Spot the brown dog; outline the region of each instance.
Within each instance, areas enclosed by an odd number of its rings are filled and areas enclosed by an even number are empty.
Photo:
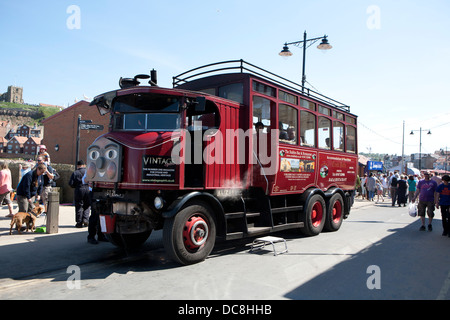
[[[26,231],[27,233],[30,229],[32,232],[35,230],[35,222],[38,215],[40,215],[43,209],[39,206],[36,206],[32,211],[32,213],[19,212],[14,215],[11,220],[10,231],[10,236],[12,233],[13,225],[15,224],[19,234],[21,234],[21,229],[24,222],[26,225]]]

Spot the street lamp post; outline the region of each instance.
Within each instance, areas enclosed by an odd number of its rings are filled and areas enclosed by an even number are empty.
[[[298,47],[303,48],[303,52],[302,75],[302,92],[304,92],[305,83],[306,79],[305,71],[306,49],[319,40],[323,40],[317,47],[318,49],[323,50],[328,50],[332,48],[327,39],[327,34],[322,37],[307,39],[307,34],[305,30],[303,40],[294,42],[286,43],[284,44],[283,49],[279,54],[279,55],[284,57],[288,57],[294,55],[289,50],[289,45],[294,45]]]
[[[422,131],[426,131],[424,128],[423,130],[421,126],[419,130],[412,130],[411,131],[410,135],[414,135],[414,133],[415,131],[419,131],[420,132],[419,139],[419,170],[420,172],[422,168],[421,165],[421,157],[422,139]],[[431,131],[430,129],[426,129],[428,130],[428,135],[431,135]]]

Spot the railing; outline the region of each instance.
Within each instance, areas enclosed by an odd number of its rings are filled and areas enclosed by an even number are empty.
[[[173,77],[173,87],[175,88],[180,85],[199,79],[206,75],[212,76],[222,74],[226,71],[238,70],[241,74],[245,72],[262,78],[271,82],[292,90],[301,95],[312,98],[319,101],[333,106],[343,111],[350,112],[350,107],[338,101],[312,90],[292,81],[266,70],[249,63],[241,59],[242,60],[233,60],[225,61],[209,64],[192,69]]]

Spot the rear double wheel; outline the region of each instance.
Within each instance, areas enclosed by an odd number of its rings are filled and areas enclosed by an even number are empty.
[[[165,220],[163,234],[163,240],[165,249],[169,256],[175,261],[181,264],[185,265],[197,263],[205,260],[212,250],[215,244],[216,232],[216,227],[210,206],[206,203],[201,201],[195,201],[186,206],[173,217]]]
[[[311,236],[318,235],[323,229],[325,223],[326,211],[326,204],[324,199],[320,194],[312,195],[306,205],[305,209],[301,217],[301,221],[305,225],[301,228],[301,232],[306,235]]]
[[[324,227],[326,231],[338,231],[341,226],[343,219],[344,213],[343,215],[344,209],[344,201],[342,196],[338,192],[332,196],[328,202],[326,219],[325,223],[325,227]]]

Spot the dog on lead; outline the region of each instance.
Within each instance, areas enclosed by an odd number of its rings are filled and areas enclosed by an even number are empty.
[[[16,228],[19,234],[21,234],[21,229],[23,224],[25,223],[26,225],[26,231],[27,233],[30,229],[32,233],[35,229],[35,223],[37,216],[41,214],[43,209],[39,206],[36,206],[30,213],[20,212],[16,213],[11,219],[10,232],[9,234],[11,235],[14,224],[16,225]]]

